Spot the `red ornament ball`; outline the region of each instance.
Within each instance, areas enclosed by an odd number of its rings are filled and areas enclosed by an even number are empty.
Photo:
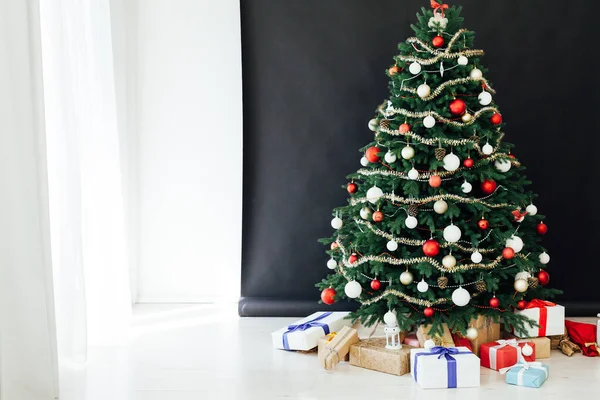
[[[429,318],[433,316],[435,312],[433,308],[429,307],[426,307],[423,312],[425,317]]]
[[[400,71],[399,67],[395,65],[391,67],[388,70],[389,75],[393,76],[399,73]]]
[[[496,190],[497,186],[496,182],[494,180],[490,179],[486,179],[481,185],[481,189],[484,194],[488,195],[492,194]]]
[[[518,300],[517,307],[520,311],[521,310],[525,309],[526,305],[526,301],[524,300],[520,300],[519,302]]]
[[[374,222],[379,222],[383,221],[384,217],[383,213],[381,211],[377,211],[372,214],[372,218]]]
[[[399,128],[399,132],[402,134],[404,134],[410,131],[411,127],[409,124],[405,123],[402,123]]]
[[[351,253],[349,258],[348,256],[348,262],[351,264],[353,264],[358,261],[358,255],[357,257],[356,253],[352,253],[352,255]]]
[[[437,48],[439,48],[443,46],[445,42],[443,37],[439,36],[435,36],[432,40],[432,45]]]
[[[496,113],[491,116],[490,120],[494,125],[498,125],[502,123],[502,118],[501,114],[497,113]]]
[[[423,244],[422,249],[424,254],[429,257],[434,257],[438,255],[440,250],[440,246],[438,242],[437,241],[433,239],[429,239]]]
[[[372,289],[376,291],[380,289],[381,287],[381,282],[379,280],[375,279],[373,279],[370,285]]]
[[[500,302],[498,298],[496,297],[492,297],[489,301],[489,303],[490,307],[494,308],[498,308],[500,304]]]
[[[463,161],[463,166],[467,168],[472,168],[474,165],[474,160],[472,158],[468,158]]]
[[[478,225],[480,229],[485,230],[487,230],[489,227],[489,221],[485,220],[487,219],[482,218],[482,219],[478,221]]]
[[[368,161],[372,163],[378,162],[381,159],[378,155],[381,151],[378,147],[374,146],[369,148],[368,148],[365,155]]]
[[[322,291],[321,296],[321,300],[326,304],[330,305],[335,303],[335,297],[337,293],[334,288],[327,288]]]
[[[505,247],[502,252],[502,256],[506,259],[511,259],[514,257],[515,253],[514,249],[513,249],[510,247]]]
[[[544,235],[547,233],[548,229],[547,225],[543,222],[540,222],[536,227],[537,234]]]
[[[537,277],[541,285],[546,285],[548,284],[550,280],[550,276],[549,275],[546,271],[542,270],[538,272]]]
[[[464,114],[467,108],[466,104],[463,100],[459,99],[455,99],[451,101],[449,105],[449,109],[451,113],[452,114],[456,116],[460,116]]]
[[[442,181],[439,175],[432,175],[429,179],[429,185],[434,188],[436,188],[440,186],[442,182]]]
[[[516,155],[510,154],[508,154],[508,158],[509,157],[513,159],[517,158],[514,156]]]
[[[352,194],[357,192],[358,188],[357,184],[354,183],[350,183],[347,185],[347,189],[348,193]]]
[[[337,249],[339,246],[337,242],[332,242],[330,246],[330,249],[333,250]]]

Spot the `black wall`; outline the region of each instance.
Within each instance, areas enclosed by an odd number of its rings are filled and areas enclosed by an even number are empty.
[[[426,0],[248,0],[241,1],[244,97],[244,179],[242,294],[240,316],[277,315],[299,316],[324,307],[318,305],[319,292],[313,285],[329,272],[325,265],[328,258],[317,239],[331,235],[331,209],[346,202],[347,194],[341,187],[347,174],[360,168],[358,149],[373,138],[366,125],[377,105],[387,98],[387,78],[384,73],[397,51],[397,43],[414,34],[410,28],[420,7],[429,5]],[[465,27],[476,31],[476,47],[486,50],[485,65],[490,71],[488,76],[498,93],[495,98],[507,123],[505,140],[517,145],[515,154],[529,168],[528,177],[534,182],[533,189],[542,197],[535,202],[550,228],[544,244],[549,249],[551,284],[565,291],[560,300],[572,315],[594,315],[600,311],[598,202],[599,140],[599,73],[593,55],[600,51],[594,11],[587,0],[555,1],[499,1],[462,0]]]

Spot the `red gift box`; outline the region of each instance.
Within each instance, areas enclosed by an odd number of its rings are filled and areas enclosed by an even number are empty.
[[[520,340],[512,339],[510,340],[500,340],[496,342],[485,343],[480,346],[480,352],[481,366],[495,370],[499,370],[503,368],[510,367],[516,364],[523,359],[528,362],[532,362],[535,361],[535,343],[525,340]],[[530,356],[524,356],[522,353],[522,348],[528,343],[534,350]]]
[[[473,351],[470,341],[468,339],[460,336],[456,334],[453,334],[453,340],[455,344],[456,347],[467,347],[472,353]]]

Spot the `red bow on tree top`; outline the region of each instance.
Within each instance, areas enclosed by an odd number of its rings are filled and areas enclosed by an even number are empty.
[[[441,10],[441,14],[443,18],[444,16],[444,10],[448,9],[449,8],[448,4],[441,4],[434,0],[430,0],[431,7],[434,9],[434,14],[439,10]]]

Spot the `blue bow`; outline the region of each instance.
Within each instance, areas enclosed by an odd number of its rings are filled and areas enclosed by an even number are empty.
[[[460,351],[456,348],[447,348],[439,346],[431,348],[429,353],[424,352],[422,353],[418,353],[415,355],[414,370],[414,375],[415,381],[418,381],[417,376],[417,364],[419,356],[425,356],[438,355],[438,359],[445,357],[447,361],[448,379],[448,388],[457,388],[457,379],[456,360],[452,355],[463,354],[471,354],[471,352]]]
[[[317,322],[327,317],[333,313],[331,312],[325,312],[319,316],[309,321],[300,324],[294,325],[289,325],[287,331],[283,333],[283,346],[285,350],[290,350],[287,335],[292,332],[299,331],[304,331],[310,328],[315,327],[321,327],[323,330],[325,335],[329,334],[330,330],[328,325],[324,323]]]

